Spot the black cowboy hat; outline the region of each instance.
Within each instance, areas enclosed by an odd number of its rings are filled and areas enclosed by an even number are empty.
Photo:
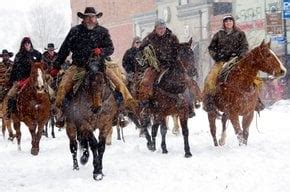
[[[47,48],[43,48],[46,50],[50,50],[53,51],[57,49],[55,48],[53,43],[48,43]]]
[[[83,19],[85,16],[96,16],[98,18],[102,17],[103,13],[101,12],[97,13],[94,7],[86,7],[84,13],[79,12],[78,11],[77,16]]]
[[[14,56],[13,55],[13,53],[11,52],[9,52],[5,49],[3,49],[2,52],[2,54],[0,54],[0,57],[4,57],[2,56],[7,55],[10,57]]]

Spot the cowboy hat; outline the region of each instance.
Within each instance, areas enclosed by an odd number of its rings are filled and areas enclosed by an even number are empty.
[[[9,52],[5,49],[3,49],[2,52],[2,54],[0,54],[0,57],[4,57],[2,56],[7,55],[10,57],[14,56],[13,55],[13,53],[11,52]]]
[[[96,16],[98,18],[102,17],[103,13],[101,12],[97,13],[94,7],[86,7],[84,13],[79,12],[78,11],[77,16],[83,19],[85,16]]]
[[[43,48],[46,50],[50,50],[53,51],[57,49],[55,48],[53,43],[48,43],[47,48]]]

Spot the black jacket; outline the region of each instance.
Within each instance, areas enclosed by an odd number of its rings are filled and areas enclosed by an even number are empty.
[[[42,54],[38,51],[34,49],[30,50],[32,51],[25,51],[19,52],[16,54],[10,77],[10,82],[13,83],[14,81],[18,81],[22,79],[25,79],[29,77],[31,72],[31,63],[34,61],[40,62],[42,58]]]
[[[125,52],[125,53],[122,60],[122,65],[126,72],[129,73],[135,72],[137,66],[135,66],[139,64],[138,63],[135,57],[138,52],[138,48],[134,47],[133,47],[129,49]]]
[[[162,66],[166,68],[175,65],[177,61],[177,57],[179,45],[179,41],[177,37],[173,34],[171,30],[167,28],[165,34],[161,37],[156,34],[155,30],[146,36],[142,42],[142,43],[138,49],[142,50],[149,44],[153,46],[155,50],[157,59],[158,59],[161,65]]]
[[[240,30],[236,29],[235,28],[232,32],[228,33],[225,30],[221,30],[214,35],[208,48],[211,57],[217,62],[221,61],[225,62],[229,60],[232,57],[238,56],[241,57],[245,55],[248,51],[248,42],[247,40],[244,32]]]
[[[114,49],[112,41],[109,33],[107,29],[101,26],[97,25],[93,30],[89,30],[85,25],[81,24],[71,28],[71,29],[60,48],[58,55],[54,64],[54,68],[60,69],[62,64],[64,63],[66,59],[70,52],[72,52],[72,64],[81,67],[85,67],[87,62],[91,55],[94,48],[102,48],[102,52],[101,57],[105,58],[109,56],[113,53]]]

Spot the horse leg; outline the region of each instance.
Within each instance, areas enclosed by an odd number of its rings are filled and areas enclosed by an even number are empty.
[[[51,130],[52,128],[51,132],[52,138],[55,138],[54,126],[55,122],[54,121],[54,117],[52,113],[50,116]]]
[[[243,133],[243,137],[244,139],[243,144],[247,145],[248,138],[249,134],[249,128],[251,123],[253,119],[253,113],[254,115],[253,111],[252,113],[247,114],[249,115],[244,116],[242,121]]]
[[[18,150],[21,151],[21,136],[20,125],[20,121],[16,120],[13,120],[13,126],[16,132],[17,143],[18,145]]]
[[[111,145],[112,143],[112,138],[113,128],[111,128],[108,133],[107,137],[106,138],[106,145]],[[117,124],[117,126],[118,126],[118,125]]]
[[[226,134],[226,123],[228,118],[226,114],[224,113],[223,112],[222,119],[222,135],[219,141],[219,145],[222,146],[225,144]]]
[[[162,138],[161,145],[162,153],[164,154],[168,153],[168,151],[166,145],[166,140],[167,128],[166,123],[164,120],[161,124],[161,126],[160,130]]]
[[[48,127],[49,123],[48,121],[45,125],[45,127],[43,131],[43,135],[48,138]]]
[[[2,131],[3,139],[5,139],[5,135],[6,127],[4,119],[4,117],[2,117]]]
[[[187,127],[188,119],[186,118],[181,118],[180,116],[180,120],[182,131],[184,142],[185,157],[188,158],[192,156],[191,151],[190,153],[190,148],[188,138],[189,134],[188,125]]]
[[[172,115],[174,125],[172,131],[173,134],[175,135],[179,135],[180,134],[180,130],[179,121],[178,115]]]
[[[77,159],[77,142],[76,137],[77,135],[75,126],[69,123],[68,123],[66,127],[66,133],[70,141],[70,150],[72,155],[73,161],[73,170],[79,170],[79,167]]]
[[[240,126],[239,119],[238,115],[230,115],[229,118],[230,119],[235,131],[235,133],[237,136],[238,142],[239,140],[239,144],[240,146],[243,142],[244,143],[243,133]]]
[[[214,112],[208,112],[208,118],[210,127],[210,131],[213,139],[214,145],[214,146],[218,146],[217,138],[216,137],[216,126],[215,122],[216,118],[216,113]]]
[[[156,149],[156,138],[159,125],[159,123],[154,122],[154,123],[151,128],[152,141],[151,145],[148,145],[148,142],[147,145],[148,149],[152,151],[155,151]]]
[[[32,155],[38,155],[39,149],[39,147],[37,143],[37,138],[36,129],[37,125],[35,123],[29,122],[31,123],[27,123],[27,125],[29,129],[31,136],[32,139],[31,144],[32,145],[31,152]],[[42,133],[43,132],[39,133],[42,134]]]
[[[88,162],[89,156],[89,151],[88,147],[89,149],[88,143],[89,145],[88,141],[89,142],[85,136],[79,133],[77,133],[78,137],[78,139],[82,152],[82,156],[80,157],[80,161],[82,165],[84,165]]]

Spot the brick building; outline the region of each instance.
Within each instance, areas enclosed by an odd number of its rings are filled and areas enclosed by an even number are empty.
[[[135,28],[133,20],[133,16],[136,15],[149,12],[155,10],[155,0],[101,0],[71,0],[72,18],[72,25],[79,24],[81,20],[76,16],[77,12],[84,12],[85,7],[90,6],[95,7],[98,12],[103,12],[103,16],[99,19],[99,23],[103,26],[109,29],[114,44],[115,50],[113,57],[119,61],[121,61],[123,55],[126,50],[131,46],[132,40],[135,35]]]

